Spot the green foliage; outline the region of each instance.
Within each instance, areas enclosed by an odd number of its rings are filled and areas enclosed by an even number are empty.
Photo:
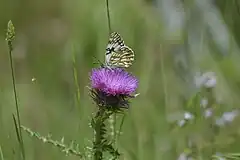
[[[196,71],[214,71],[217,76],[217,85],[213,93],[217,102],[214,109],[217,117],[228,111],[239,107],[240,99],[239,47],[240,41],[238,3],[234,0],[217,0],[213,4],[208,1],[195,1],[191,0],[179,1],[173,4],[166,0],[146,1],[125,0],[117,1],[109,0],[112,30],[117,31],[123,36],[125,41],[134,51],[136,55],[136,60],[129,71],[135,73],[140,80],[139,92],[141,96],[133,100],[128,115],[124,118],[123,133],[117,142],[119,152],[128,160],[162,159],[173,160],[178,158],[180,154],[188,150],[187,156],[194,154],[199,159],[209,159],[215,151],[228,158],[237,158],[239,152],[239,116],[231,123],[219,128],[217,131],[209,129],[209,124],[214,122],[203,119],[202,110],[198,108],[201,96],[197,95],[193,82]],[[8,69],[9,65],[7,50],[4,40],[7,22],[8,27],[6,40],[9,48],[13,53],[14,66],[21,117],[21,124],[41,133],[49,133],[58,138],[64,136],[66,141],[74,139],[79,145],[79,153],[86,153],[84,146],[92,139],[92,131],[87,125],[92,117],[90,116],[95,108],[88,95],[87,86],[89,82],[89,72],[93,66],[93,56],[103,62],[105,49],[108,38],[108,27],[105,2],[92,0],[34,1],[24,0],[20,2],[14,1],[2,1],[0,7],[0,36],[2,40],[0,44],[0,78],[0,159],[19,159],[18,149],[19,143],[17,139],[12,117],[15,107],[12,94],[11,73]],[[26,153],[26,159],[43,160],[55,159],[62,160],[74,160],[80,157],[66,156],[53,148],[23,134],[24,145]],[[176,121],[182,120],[182,113],[186,110],[198,114],[197,119],[188,122],[186,126],[182,128],[176,125]],[[114,155],[113,143],[104,140],[106,152]],[[188,146],[187,139],[195,139],[195,144],[192,148]],[[15,40],[14,26],[6,20],[12,19],[17,30],[17,36]],[[61,151],[72,147],[65,144],[66,148],[59,147]],[[61,141],[52,141],[52,144],[61,144]],[[74,43],[74,59],[71,53]],[[34,83],[30,80],[34,77],[36,79]],[[172,124],[175,130],[171,130]],[[100,133],[104,134],[104,128]]]

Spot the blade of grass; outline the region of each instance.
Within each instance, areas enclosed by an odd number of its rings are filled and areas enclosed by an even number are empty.
[[[112,138],[112,142],[116,148],[116,140],[117,142],[116,137],[117,137],[116,132],[116,115],[117,117],[116,113],[112,113],[114,114],[110,116],[109,119],[109,123],[110,127],[109,125],[111,132],[111,134],[110,134]]]
[[[116,136],[116,142],[117,140],[116,144],[118,142],[121,134],[123,125],[126,115],[126,113],[124,113],[120,124],[119,129]]]
[[[20,133],[19,133],[17,121],[14,114],[12,114],[13,119],[14,123],[15,130],[17,137],[19,143],[21,143],[21,140]]]
[[[168,95],[167,84],[168,86],[167,82],[167,78],[165,72],[164,56],[163,51],[162,45],[160,45],[160,56],[161,70],[162,80],[164,95],[164,102],[165,100],[164,104],[165,102],[164,106],[167,107],[168,105]]]
[[[73,70],[74,81],[76,89],[75,95],[77,103],[77,104],[80,110],[80,90],[78,81],[78,77],[76,63],[76,54],[74,46],[72,46],[72,56]]]
[[[21,154],[21,155],[24,160],[25,156],[24,153],[25,153],[23,149],[24,149],[22,145],[23,145],[22,140],[20,134],[20,132],[18,132],[22,129],[19,130],[16,118],[14,114],[12,114],[14,125],[17,138],[18,142],[20,146]]]
[[[1,160],[4,160],[4,158],[1,146],[0,144],[0,156]]]

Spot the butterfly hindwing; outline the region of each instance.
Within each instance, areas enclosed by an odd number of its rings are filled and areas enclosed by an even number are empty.
[[[120,67],[127,68],[132,65],[132,63],[134,60],[134,54],[132,50],[128,47],[127,46],[123,46],[123,48],[122,46],[119,52],[113,52],[110,58],[110,64],[114,66]]]
[[[132,65],[132,63],[134,60],[134,53],[132,50],[132,49],[125,45],[123,40],[120,35],[116,32],[113,32],[110,36],[109,42],[106,49],[106,65],[112,67],[118,67],[127,68]]]

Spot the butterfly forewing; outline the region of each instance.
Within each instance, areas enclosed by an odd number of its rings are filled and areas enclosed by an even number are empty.
[[[124,42],[120,35],[121,34],[116,33],[118,32],[115,32],[111,33],[110,37],[106,50],[106,52],[107,50],[106,55],[109,54],[111,54],[112,51],[116,51],[115,52],[120,50],[121,47],[124,46]]]
[[[110,36],[109,42],[106,49],[106,65],[110,67],[121,67],[126,68],[132,65],[132,63],[134,60],[134,53],[132,50],[132,49],[125,45],[123,40],[120,35],[116,32],[113,32]]]

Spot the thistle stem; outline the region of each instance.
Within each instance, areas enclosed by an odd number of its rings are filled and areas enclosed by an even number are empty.
[[[95,130],[94,137],[94,141],[93,145],[94,151],[94,160],[102,160],[103,154],[102,147],[101,145],[104,134],[103,136],[104,133],[101,132],[101,130],[104,126],[104,122],[103,118],[105,111],[104,109],[100,109],[100,107],[96,114],[93,121],[94,121],[94,132]]]

